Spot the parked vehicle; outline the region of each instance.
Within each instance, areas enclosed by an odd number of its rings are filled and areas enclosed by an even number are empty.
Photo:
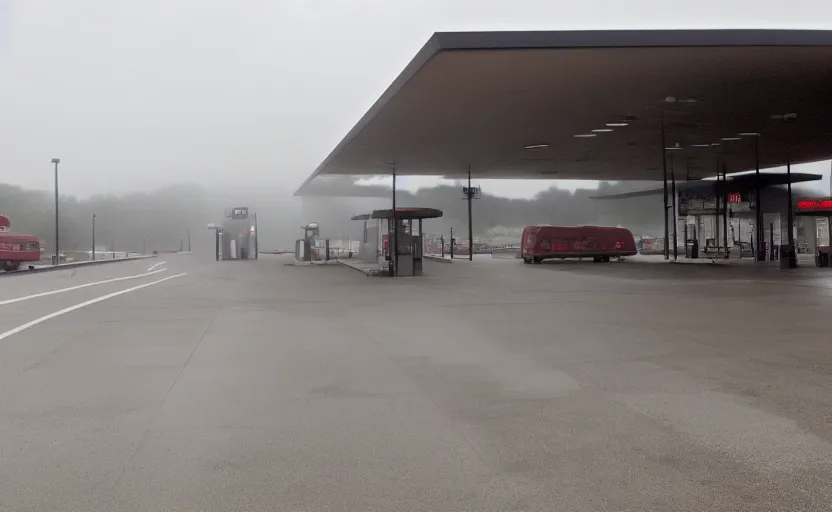
[[[39,239],[36,236],[24,234],[16,234],[5,232],[0,232],[0,269],[7,271],[12,271],[17,270],[22,262],[36,262],[40,260],[41,255]]]
[[[573,227],[547,226],[527,226],[523,232],[521,246],[521,256],[525,263],[539,263],[545,259],[590,258],[597,262],[606,262],[613,258],[618,258],[637,254],[635,241],[631,232],[625,228],[588,226]]]

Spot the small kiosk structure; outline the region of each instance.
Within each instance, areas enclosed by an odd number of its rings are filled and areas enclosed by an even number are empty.
[[[352,220],[364,221],[362,241],[358,257],[367,262],[376,262],[383,274],[391,276],[411,276],[422,275],[423,266],[422,237],[422,220],[442,217],[443,211],[431,208],[399,207],[394,210],[390,209],[376,210],[372,212],[353,216]],[[372,221],[376,221],[374,227]]]
[[[815,254],[815,262],[818,267],[828,267],[832,266],[830,262],[832,258],[832,198],[822,198],[820,199],[811,199],[801,200],[796,203],[796,207],[793,214],[798,217],[806,217],[810,218],[811,233],[814,240]]]

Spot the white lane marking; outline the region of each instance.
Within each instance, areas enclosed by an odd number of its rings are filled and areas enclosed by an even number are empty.
[[[164,271],[167,269],[160,269],[151,272],[106,280],[93,282],[66,288],[44,292],[27,296],[0,301],[0,306],[37,298],[75,290],[97,285],[126,280],[135,279],[156,274]]]
[[[96,303],[124,294],[131,292],[169,280],[186,275],[188,273],[182,273],[163,278],[158,280],[115,292],[86,301],[63,309],[41,317],[26,323],[0,334],[0,341],[8,337],[23,331],[31,327],[51,319]]]
[[[152,265],[148,268],[148,272],[149,272],[162,265],[166,263],[166,261],[162,261]]]

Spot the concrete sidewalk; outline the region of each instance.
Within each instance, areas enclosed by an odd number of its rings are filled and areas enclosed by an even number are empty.
[[[85,261],[63,263],[59,265],[48,265],[34,264],[32,269],[26,268],[22,268],[15,271],[7,272],[0,272],[0,276],[24,275],[39,272],[45,272],[83,267],[97,265],[113,263],[126,262],[159,257],[156,255],[141,255],[112,259],[100,259]]]

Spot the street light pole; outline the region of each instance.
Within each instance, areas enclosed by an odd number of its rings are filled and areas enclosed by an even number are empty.
[[[54,164],[54,182],[55,204],[55,265],[59,265],[60,263],[59,229],[59,197],[58,174],[58,165],[60,162],[60,158],[53,158],[50,162]]]
[[[96,258],[95,247],[95,225],[96,215],[94,212],[92,215],[92,259],[94,262]]]

